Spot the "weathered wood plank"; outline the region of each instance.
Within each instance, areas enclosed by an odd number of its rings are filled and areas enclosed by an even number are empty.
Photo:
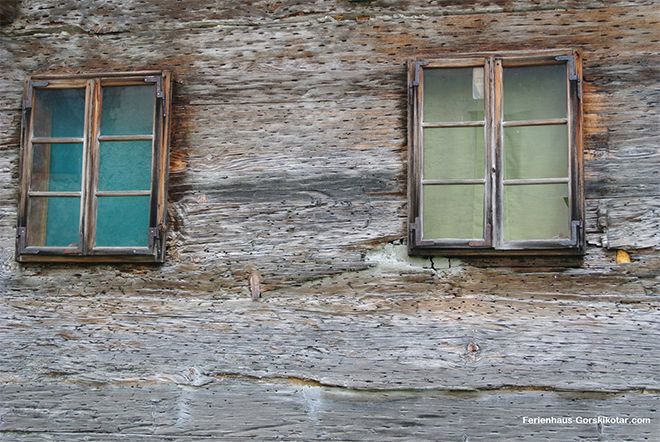
[[[0,439],[22,440],[278,438],[509,440],[651,439],[657,432],[660,263],[658,217],[660,191],[658,94],[658,10],[656,1],[407,1],[219,2],[125,1],[23,0],[20,13],[0,25],[0,338],[4,346],[0,366]],[[528,258],[410,259],[405,255],[406,173],[406,99],[404,61],[412,58],[470,51],[548,48],[575,47],[584,53],[585,157],[588,249],[584,258]],[[21,92],[25,77],[33,72],[119,70],[170,68],[176,74],[168,262],[160,267],[125,265],[20,265],[12,261],[15,232]],[[653,415],[653,426],[522,427],[517,419],[522,413],[553,414],[557,412]],[[261,273],[262,301],[250,301],[247,268]],[[617,248],[630,252],[632,263],[616,265]],[[375,388],[382,391],[354,391],[345,388]],[[584,391],[619,391],[611,395]]]
[[[528,387],[541,386],[564,389],[613,390],[660,388],[659,344],[657,338],[660,322],[653,296],[645,296],[640,286],[638,296],[616,297],[615,303],[603,292],[601,302],[557,288],[557,295],[532,292],[533,275],[519,275],[530,287],[527,292],[496,296],[480,295],[490,289],[486,272],[481,283],[444,282],[441,274],[455,272],[449,269],[416,281],[400,276],[400,268],[388,277],[386,268],[348,279],[344,275],[268,296],[256,304],[246,292],[244,299],[206,299],[180,296],[173,285],[167,289],[173,295],[123,296],[100,294],[90,296],[50,295],[42,293],[39,297],[5,294],[0,310],[0,335],[6,354],[0,365],[3,375],[36,380],[59,374],[72,381],[103,382],[128,378],[148,378],[194,366],[209,376],[232,373],[256,376],[296,376],[328,384],[365,388],[448,388],[453,389],[496,388],[508,385]],[[81,273],[77,278],[83,285],[93,276]],[[379,294],[379,285],[389,286],[387,293]],[[551,275],[538,275],[547,283]],[[615,281],[606,284],[615,292]],[[132,290],[125,280],[126,291]]]
[[[458,2],[452,1],[429,2],[424,0],[409,0],[405,2],[386,0],[379,1],[327,0],[274,2],[266,0],[252,1],[248,4],[239,0],[224,1],[220,3],[203,0],[186,1],[186,8],[181,8],[180,2],[172,0],[149,2],[134,0],[110,3],[100,0],[81,2],[74,0],[54,2],[50,0],[23,0],[21,7],[21,14],[13,24],[18,30],[31,25],[45,28],[50,32],[55,32],[59,29],[93,35],[133,32],[147,28],[208,28],[218,24],[239,25],[267,25],[275,21],[297,21],[311,17],[328,17],[334,20],[355,20],[366,21],[376,16],[425,15],[439,16],[456,15],[494,15],[502,13],[527,13],[544,10],[562,14],[577,10],[592,10],[609,6],[633,8],[655,5],[653,0],[638,1],[622,0],[612,1],[596,0],[584,1],[568,0],[551,0],[540,3],[523,0],[474,0]],[[477,20],[473,29],[478,30],[485,26],[484,22]],[[59,17],[55,23],[50,17]]]
[[[167,381],[118,385],[41,384],[5,385],[0,390],[2,396],[0,438],[11,440],[146,440],[275,439],[298,440],[449,440],[491,441],[498,440],[555,441],[600,440],[632,441],[653,440],[658,431],[658,396],[636,393],[609,395],[532,391],[528,392],[502,391],[463,393],[435,391],[356,391],[307,385],[293,381],[253,382],[236,379],[218,379],[202,386],[189,386],[181,375],[179,386]],[[576,424],[578,418],[595,418],[599,416],[626,418],[651,418],[651,423],[636,424]],[[523,417],[572,417],[573,424],[528,425],[523,423]]]
[[[608,200],[601,200],[598,207],[598,222],[602,224],[606,231],[603,245],[612,248],[630,249],[649,248],[660,248],[660,197],[637,198],[634,204],[629,200],[624,199]]]

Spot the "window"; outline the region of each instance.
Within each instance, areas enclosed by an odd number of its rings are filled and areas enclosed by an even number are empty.
[[[409,64],[409,249],[411,254],[530,254],[580,254],[584,249],[582,177],[580,58],[575,51],[546,51],[533,54],[490,54],[439,60],[416,61]]]
[[[168,167],[170,73],[164,72],[141,72],[137,73],[72,76],[35,76],[27,81],[24,102],[21,154],[21,191],[17,237],[17,260],[24,262],[35,261],[162,262],[164,258],[164,234],[166,215],[166,186]]]

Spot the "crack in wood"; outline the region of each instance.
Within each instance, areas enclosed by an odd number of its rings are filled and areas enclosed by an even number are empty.
[[[151,377],[102,380],[95,380],[73,377],[71,373],[57,372],[48,373],[50,378],[63,377],[66,384],[77,385],[138,387],[171,384],[186,388],[206,388],[211,384],[224,381],[233,381],[262,384],[320,388],[327,390],[359,393],[364,394],[384,394],[393,393],[414,395],[435,394],[463,395],[467,394],[500,392],[515,393],[546,392],[588,395],[614,396],[628,394],[660,395],[660,388],[655,388],[644,386],[633,386],[622,388],[595,388],[589,389],[578,386],[574,388],[543,385],[502,384],[498,385],[475,387],[436,386],[428,387],[386,387],[376,388],[325,382],[314,378],[292,375],[256,375],[238,372],[219,372],[205,374],[194,368],[190,368],[187,372],[193,376],[179,375],[159,375]]]
[[[259,376],[237,373],[216,373],[209,375],[219,380],[228,379],[250,382],[269,383],[286,383],[297,386],[316,387],[343,391],[373,394],[400,393],[415,394],[434,393],[459,394],[489,392],[541,392],[572,393],[594,395],[617,395],[633,393],[656,395],[660,394],[660,389],[642,386],[616,389],[603,389],[563,388],[554,386],[532,385],[519,385],[507,384],[477,388],[467,387],[463,388],[447,387],[410,388],[406,387],[398,388],[375,388],[357,387],[323,382],[316,379],[296,376],[287,376],[275,375]]]

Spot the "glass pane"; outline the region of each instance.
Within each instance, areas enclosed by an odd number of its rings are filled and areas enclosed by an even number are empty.
[[[567,102],[566,67],[563,63],[555,65],[548,65],[504,68],[503,79],[503,89],[504,95],[503,99],[504,121],[558,118],[565,118],[567,113]]]
[[[569,197],[567,184],[535,184],[531,185],[504,185],[504,241],[525,240],[553,240],[566,239],[570,237]]]
[[[149,190],[151,186],[152,141],[128,141],[126,142],[100,142],[100,167],[98,189],[102,191],[113,190]]]
[[[154,86],[122,86],[118,87],[103,87],[101,133],[103,135],[118,135],[151,134],[153,130],[153,115],[155,107],[155,91]]]
[[[566,125],[550,125],[546,126],[536,126],[504,127],[504,167],[505,179],[536,178],[557,178],[568,177],[568,134]]]
[[[29,246],[72,247],[77,247],[79,242],[80,208],[80,197],[32,197],[29,201],[27,232],[27,242]]]
[[[482,66],[474,68],[446,68],[424,69],[424,88],[423,109],[425,122],[479,121],[484,119],[484,95],[483,86],[484,70]]]
[[[33,151],[32,169],[30,190],[43,191],[81,191],[82,157],[82,144],[33,144]]]
[[[121,197],[109,196],[107,197],[98,197],[96,236],[96,247],[146,247],[148,243],[148,236],[150,205],[150,196],[129,196]]]
[[[484,178],[484,127],[462,127],[460,128],[430,128],[424,129],[424,163],[423,179],[453,179]]]
[[[37,137],[83,137],[84,125],[85,103],[85,89],[35,89],[35,100],[33,112],[33,135]]]
[[[423,239],[440,239],[444,238],[465,239],[476,239],[483,238],[483,227],[484,189],[483,185],[453,185],[423,185]]]

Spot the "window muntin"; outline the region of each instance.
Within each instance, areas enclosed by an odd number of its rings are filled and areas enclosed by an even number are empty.
[[[101,86],[100,133],[96,141],[96,180],[94,184],[94,200],[96,223],[92,226],[94,250],[118,247],[147,248],[149,244],[149,238],[152,174],[156,85],[147,85],[139,84]]]
[[[487,134],[485,121],[487,94],[484,84],[486,66],[482,59],[477,64],[460,67],[432,68],[424,69],[421,73],[422,90],[421,129],[421,183],[420,190],[421,214],[420,221],[422,241],[442,239],[453,244],[486,243],[486,205],[488,193],[486,175],[487,160],[485,147]],[[461,219],[460,224],[452,221],[456,219]]]
[[[85,113],[87,89],[85,81],[73,83],[65,88],[53,87],[34,88],[32,92],[33,97],[33,111],[31,117],[28,158],[30,166],[27,200],[27,228],[25,234],[27,247],[61,249],[68,253],[80,253],[82,245],[81,231],[83,192],[84,136],[88,122]]]
[[[503,66],[500,59],[496,63],[497,74],[502,77],[501,88],[502,111],[497,122],[500,137],[503,175],[500,179],[500,204],[502,219],[501,247],[515,247],[517,243],[528,241],[562,242],[571,240],[571,198],[568,125],[570,83],[567,62],[523,66]]]
[[[580,133],[579,60],[575,53],[495,55],[445,60],[414,62],[409,70],[410,92],[410,233],[409,240],[411,254],[435,253],[462,254],[472,251],[483,253],[528,250],[578,253],[583,249]]]
[[[48,77],[44,79],[33,77],[28,83],[24,108],[22,155],[22,190],[17,241],[17,258],[21,261],[74,261],[78,260],[162,262],[164,257],[163,236],[166,198],[164,181],[167,175],[168,116],[166,110],[166,97],[170,90],[168,73],[155,72],[147,74],[112,74],[79,78]]]

